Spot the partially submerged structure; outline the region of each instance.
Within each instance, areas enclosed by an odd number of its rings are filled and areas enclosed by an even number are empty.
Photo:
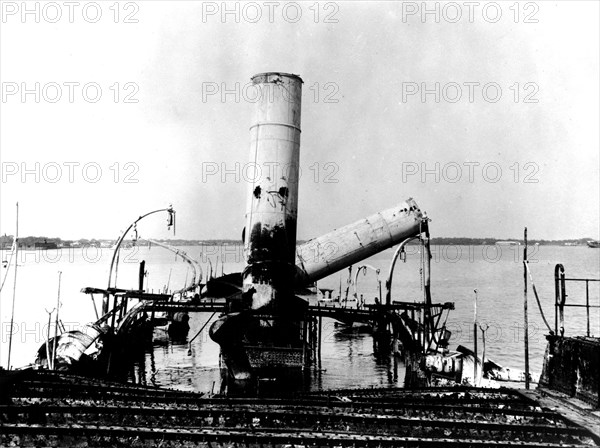
[[[318,343],[308,330],[314,325],[315,318],[309,311],[308,302],[296,296],[294,292],[297,287],[316,281],[403,241],[423,234],[428,235],[427,218],[412,199],[394,207],[310,241],[296,250],[299,170],[302,80],[298,76],[284,73],[264,73],[253,76],[252,81],[260,93],[255,109],[255,118],[250,130],[250,160],[254,165],[283,167],[276,175],[260,176],[248,184],[246,224],[243,234],[246,265],[241,275],[242,293],[229,301],[227,313],[212,325],[210,335],[221,347],[222,359],[235,380],[248,380],[254,367],[294,366],[303,368],[313,360],[304,353],[311,353],[306,347]],[[426,304],[431,305],[429,286],[429,253],[427,253],[425,292]],[[428,333],[433,334],[430,317],[426,306],[424,324]]]
[[[220,344],[223,369],[235,381],[250,381],[262,367],[306,368],[318,359],[321,317],[326,316],[345,322],[360,320],[372,324],[375,336],[405,354],[410,390],[393,389],[335,390],[272,398],[202,397],[198,394],[112,383],[63,373],[39,371],[0,372],[0,445],[81,444],[92,446],[153,445],[168,441],[174,446],[291,446],[528,446],[585,447],[600,443],[597,424],[589,431],[519,391],[508,389],[495,390],[456,386],[465,379],[465,361],[470,359],[474,383],[491,362],[465,348],[459,353],[448,352],[449,333],[441,316],[453,309],[453,303],[432,303],[428,219],[412,199],[296,247],[301,80],[297,75],[265,72],[252,78],[262,92],[251,131],[251,160],[257,164],[274,163],[289,168],[282,176],[261,178],[249,186],[244,241],[246,266],[241,274],[228,275],[226,300],[204,300],[200,295],[205,285],[198,265],[190,283],[173,294],[153,294],[144,289],[144,263],[140,267],[138,290],[119,289],[111,280],[117,273],[119,243],[115,249],[108,288],[84,288],[86,294],[102,296],[102,313],[88,331],[64,332],[56,342],[48,340],[39,351],[40,365],[83,371],[109,375],[126,364],[125,347],[152,327],[154,312],[212,311],[224,313],[211,327],[210,336]],[[557,265],[555,331],[551,333],[541,382],[546,391],[558,391],[598,407],[598,339],[589,335],[589,297],[585,300],[588,313],[588,333],[585,338],[564,338],[565,281],[599,281],[590,279],[566,279],[562,267]],[[360,309],[312,305],[295,294],[295,289],[320,279],[398,244],[387,279],[385,301]],[[416,238],[421,242],[423,286],[423,302],[394,302],[392,298],[393,267],[408,243]],[[452,387],[419,389],[434,377],[447,379]],[[170,208],[152,212],[167,211],[174,226],[174,211]]]
[[[51,357],[59,356],[65,367],[78,367],[90,360],[101,364],[95,371],[110,374],[121,371],[127,359],[127,346],[140,339],[156,324],[155,312],[169,312],[186,329],[188,311],[223,311],[222,316],[210,326],[210,337],[220,345],[222,366],[228,377],[238,382],[253,379],[258,368],[306,368],[317,364],[320,352],[321,318],[328,316],[347,323],[359,320],[371,324],[382,347],[402,346],[410,371],[410,384],[427,382],[424,357],[433,365],[452,366],[452,374],[457,368],[455,356],[447,357],[449,333],[441,316],[454,308],[452,303],[434,304],[431,297],[430,280],[429,221],[412,197],[393,207],[335,230],[298,246],[296,242],[298,206],[302,82],[299,76],[283,73],[262,73],[253,77],[252,81],[260,93],[250,134],[250,161],[256,165],[276,167],[268,176],[258,176],[248,185],[246,219],[243,235],[245,266],[241,273],[203,283],[200,267],[184,253],[171,249],[193,267],[192,283],[172,294],[147,292],[144,286],[144,262],[140,264],[139,287],[135,290],[118,289],[116,284],[120,246],[128,232],[144,217],[159,212],[167,212],[169,226],[175,226],[175,212],[171,207],[150,212],[135,220],[117,242],[111,263],[107,289],[85,288],[83,293],[102,296],[102,307],[97,322],[89,326],[90,334],[74,333],[62,335]],[[386,287],[386,302],[370,305],[361,310],[337,309],[310,305],[308,301],[295,294],[296,290],[346,268],[395,245],[399,245],[392,261]],[[391,287],[395,263],[411,239],[421,242],[423,302],[399,302],[392,299]],[[225,299],[217,304],[200,300],[203,293]],[[40,365],[50,353],[47,345],[40,349]]]

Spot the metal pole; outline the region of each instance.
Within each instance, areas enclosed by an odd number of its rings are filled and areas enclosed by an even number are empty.
[[[425,256],[423,268],[424,268],[423,275],[425,299],[424,317],[425,327],[425,336],[424,340],[427,344],[426,350],[428,350],[430,346],[429,342],[429,338],[433,339],[433,324],[431,314],[431,306],[432,304],[430,287],[431,267],[430,235],[427,221],[425,221],[425,233],[424,256]]]
[[[591,336],[590,335],[590,315],[589,296],[589,282],[586,278],[586,305],[587,325],[587,337]]]
[[[117,310],[117,298],[116,294],[114,295],[113,296],[113,301],[112,316],[111,323],[110,328],[111,326],[111,332],[114,331],[115,327],[115,322]]]
[[[482,324],[484,325],[480,325],[480,328],[482,336],[482,346],[483,344],[482,353],[482,366],[479,375],[478,380],[478,384],[476,385],[480,386],[483,378],[484,368],[485,362],[486,346],[486,342],[485,333],[489,327],[489,325],[487,324]]]
[[[559,284],[559,265],[558,263],[555,267],[555,305],[554,304],[555,312],[555,335],[559,335],[558,328],[558,310],[560,293]]]
[[[212,319],[217,313],[216,310],[203,325],[193,338],[190,339],[188,343],[188,356],[191,356],[192,352],[191,348],[192,346],[192,342],[197,338]]]
[[[477,380],[477,374],[478,352],[478,343],[477,320],[477,289],[474,290],[475,295],[474,302],[474,315],[473,326],[474,348],[474,358],[473,385],[476,386]]]
[[[145,260],[142,260],[139,265],[138,280],[138,288],[140,292],[144,292],[144,282],[145,264]]]
[[[50,334],[51,318],[52,312],[55,310],[48,311],[46,308],[46,312],[48,313],[48,322],[47,331],[46,346],[47,364],[47,368],[51,370],[51,361],[49,345],[50,345]]]
[[[14,274],[13,289],[12,306],[10,326],[9,342],[8,355],[7,366],[7,370],[10,370],[11,351],[12,347],[12,342],[14,319],[14,314],[16,291],[17,272],[18,262],[18,231],[19,205],[17,201],[16,206],[16,228],[14,240],[15,248],[14,255],[15,253],[15,265]]]
[[[93,294],[90,294],[90,298],[92,302],[94,310],[96,316],[96,320],[99,320],[99,317],[96,305]]]
[[[318,326],[319,324],[318,331],[317,343],[318,345],[318,364],[319,370],[321,367],[321,357],[322,327],[322,316],[319,309]]]
[[[561,332],[561,336],[563,335],[565,330],[564,327],[564,308],[566,301],[567,296],[566,289],[566,281],[565,277],[564,266],[560,273],[561,298],[560,315]]]
[[[56,350],[58,334],[58,322],[59,318],[60,300],[60,293],[61,281],[62,271],[59,271],[58,290],[57,298],[56,315],[55,319],[54,338],[53,342],[52,363],[52,370],[54,370],[56,358]]]
[[[524,258],[523,262],[524,264],[524,345],[525,367],[525,385],[526,389],[530,389],[529,370],[529,351],[528,328],[528,310],[527,293],[528,289],[527,276],[527,229],[525,226],[524,233]]]
[[[308,330],[308,323],[306,319],[305,317],[305,319],[302,323],[302,368],[303,370],[306,366],[307,362],[307,344],[308,336],[307,338]]]

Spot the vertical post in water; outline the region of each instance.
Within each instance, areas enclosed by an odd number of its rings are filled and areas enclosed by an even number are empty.
[[[587,327],[587,337],[590,337],[590,315],[589,294],[589,280],[586,279],[585,284],[586,282],[586,307]]]
[[[320,370],[321,366],[321,354],[322,334],[322,316],[320,312],[319,311],[318,322],[318,330],[317,343],[318,363],[318,367]]]
[[[53,346],[52,357],[52,370],[55,370],[56,356],[57,343],[58,335],[59,315],[60,306],[60,297],[61,281],[62,271],[58,271],[58,288],[57,299],[56,312],[54,332]]]
[[[270,304],[278,307],[293,297],[294,276],[296,271],[295,262],[299,171],[300,131],[302,80],[296,75],[272,72],[255,75],[252,81],[257,90],[258,99],[256,103],[254,121],[251,128],[250,164],[254,165],[254,175],[249,185],[244,243],[246,265],[243,271],[243,290],[251,300],[250,309],[258,309]]]
[[[525,385],[526,389],[530,389],[529,370],[529,352],[528,329],[528,305],[527,294],[528,290],[527,271],[527,250],[528,246],[527,235],[527,229],[525,226],[524,233],[524,253],[523,257],[524,269],[524,345],[525,367]]]
[[[474,290],[475,295],[474,302],[474,317],[473,326],[474,348],[474,355],[473,360],[474,358],[473,382],[473,386],[477,386],[477,374],[478,352],[478,342],[477,319],[477,289]]]
[[[11,361],[12,339],[13,335],[14,317],[15,306],[16,288],[17,277],[18,257],[18,232],[19,210],[19,205],[17,201],[16,206],[16,227],[14,239],[13,243],[15,247],[14,254],[15,261],[13,286],[12,307],[10,324],[9,343],[8,351],[7,370],[10,370],[11,366],[10,361]]]
[[[141,260],[139,267],[138,278],[138,288],[140,292],[144,292],[144,286],[145,266],[145,260]]]
[[[423,247],[424,261],[423,267],[424,299],[424,328],[423,349],[427,351],[431,346],[434,337],[433,333],[434,329],[431,313],[431,308],[432,304],[430,283],[431,275],[431,262],[430,239],[430,232],[426,221],[424,228],[425,234]]]
[[[555,277],[555,302],[554,306],[555,310],[555,335],[558,335],[558,307],[560,299],[559,278],[559,265],[558,263],[555,267],[554,275]]]
[[[46,343],[46,353],[47,359],[46,357],[48,371],[49,370],[53,370],[51,363],[50,346],[50,336],[51,318],[53,310],[49,312],[46,310],[48,314],[47,334]]]

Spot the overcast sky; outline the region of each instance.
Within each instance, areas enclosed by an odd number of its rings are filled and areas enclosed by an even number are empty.
[[[221,2],[134,2],[115,4],[110,2],[76,4],[27,2],[32,12],[23,15],[21,2],[2,2],[0,43],[2,92],[0,135],[2,168],[0,233],[14,234],[15,202],[20,204],[20,234],[66,238],[116,238],[136,216],[172,203],[177,212],[177,238],[240,238],[244,223],[253,99],[246,85],[254,73],[277,71],[299,74],[304,81],[303,90],[299,214],[299,239],[311,238],[413,197],[431,219],[432,236],[517,238],[527,225],[531,239],[599,237],[599,2],[482,2],[470,7],[462,3],[429,3],[430,13],[423,15],[421,2],[307,3],[231,3],[225,16]],[[164,215],[149,220],[139,229],[143,237],[168,237]]]

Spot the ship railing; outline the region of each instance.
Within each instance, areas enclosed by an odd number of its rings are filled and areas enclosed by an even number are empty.
[[[590,328],[590,309],[595,308],[600,308],[600,300],[598,305],[594,305],[590,304],[590,299],[589,286],[590,282],[600,282],[599,278],[566,278],[565,271],[563,264],[557,264],[555,267],[555,334],[559,334],[564,337],[565,326],[564,328],[564,307],[584,307],[586,310],[586,336],[590,337],[591,333]],[[566,289],[567,282],[585,282],[585,304],[579,303],[567,303],[566,299],[568,296]]]

